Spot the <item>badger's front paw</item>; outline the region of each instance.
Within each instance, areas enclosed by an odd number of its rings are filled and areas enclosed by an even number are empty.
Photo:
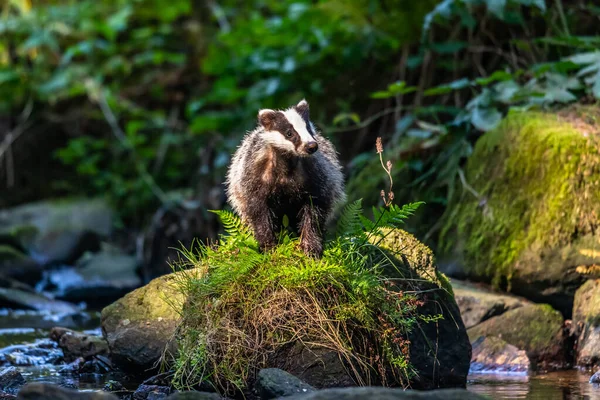
[[[319,239],[311,239],[303,238],[300,243],[300,247],[305,254],[311,257],[317,258],[321,258],[323,253],[323,242]]]

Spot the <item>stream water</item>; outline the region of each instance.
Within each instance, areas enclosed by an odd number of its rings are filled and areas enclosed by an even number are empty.
[[[51,326],[66,324],[73,328],[91,334],[100,334],[98,313],[85,313],[77,319],[61,320],[59,315],[51,315],[42,312],[28,311],[12,311],[0,309],[0,366],[15,365],[27,381],[38,381],[49,382],[78,388],[82,390],[97,390],[102,388],[108,380],[113,379],[110,375],[93,373],[73,375],[61,371],[64,365],[60,360],[63,353],[48,339]],[[496,399],[565,400],[578,399],[600,400],[600,386],[588,383],[590,373],[572,370],[531,376],[518,376],[474,374],[469,376],[468,390]],[[127,382],[121,381],[127,388]],[[137,383],[130,386],[136,387]]]
[[[473,392],[487,396],[492,399],[497,399],[501,400],[508,399],[549,400],[577,400],[581,399],[600,400],[600,386],[588,383],[591,373],[574,370],[563,371],[537,375],[528,377],[524,376],[470,375],[468,382],[468,389]]]

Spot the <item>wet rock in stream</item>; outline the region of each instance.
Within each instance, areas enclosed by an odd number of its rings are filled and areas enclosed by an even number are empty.
[[[0,393],[3,392],[10,395],[15,395],[18,391],[26,382],[25,380],[17,368],[13,367],[7,367],[9,368],[0,369]]]
[[[132,399],[135,400],[142,400],[163,399],[168,397],[168,395],[172,393],[172,389],[167,386],[149,385],[142,384],[138,388],[134,393]]]
[[[63,199],[28,204],[0,211],[0,234],[10,236],[40,264],[45,265],[64,263],[73,263],[86,251],[98,251],[100,243],[100,238],[109,236],[112,232],[113,212],[106,202],[100,199]]]
[[[526,374],[530,372],[531,367],[531,363],[525,351],[507,343],[503,339],[491,336],[489,337],[481,337],[471,344],[473,350],[471,362],[470,373],[497,373]]]
[[[97,355],[108,354],[108,344],[102,337],[74,331],[66,328],[58,327],[51,329],[50,338],[56,342],[63,351],[65,361],[70,362],[75,360],[80,357],[87,359]]]
[[[104,392],[80,392],[76,390],[61,387],[57,385],[36,382],[27,384],[19,391],[17,399],[22,400],[119,400],[115,395]]]

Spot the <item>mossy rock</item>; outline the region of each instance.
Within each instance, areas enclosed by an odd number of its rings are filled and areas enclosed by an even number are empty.
[[[600,280],[597,279],[588,281],[577,290],[574,302],[572,322],[573,335],[577,338],[576,355],[576,364],[581,367],[588,368],[593,368],[600,365]]]
[[[440,246],[444,253],[442,267],[458,263],[466,276],[490,282],[536,301],[549,303],[569,317],[575,291],[589,274],[594,274],[600,264],[600,251],[596,250],[600,239],[598,232],[600,213],[600,135],[595,123],[600,114],[598,108],[581,106],[554,113],[512,111],[497,129],[488,132],[479,139],[465,169],[465,187],[452,201],[448,208],[440,238]]]
[[[486,288],[480,287],[470,283],[453,280],[452,284],[456,301],[460,310],[462,319],[467,329],[477,325],[482,322],[510,310],[530,303],[526,300],[515,296],[494,292]]]
[[[34,259],[26,254],[16,246],[3,243],[0,237],[0,276],[6,278],[19,280],[33,285],[35,283],[42,277],[42,268]]]
[[[473,353],[471,363],[471,373],[515,373],[526,374],[530,372],[531,363],[525,351],[507,343],[499,337],[488,336],[486,337],[481,337],[472,343]]]
[[[424,389],[465,386],[471,354],[471,347],[447,278],[437,270],[433,253],[413,236],[402,230],[387,230],[383,239],[374,235],[369,240],[379,248],[372,253],[365,268],[354,269],[341,261],[345,254],[326,251],[322,260],[312,260],[294,248],[294,241],[279,246],[267,254],[258,254],[238,243],[231,251],[214,249],[213,258],[198,260],[196,265],[206,263],[210,266],[201,280],[192,283],[193,289],[183,308],[183,319],[179,329],[180,352],[175,364],[205,371],[218,387],[229,393],[252,387],[256,371],[263,368],[280,368],[317,388],[363,385],[409,386],[413,388]],[[406,358],[396,360],[400,366],[391,371],[378,355],[386,349],[382,331],[373,329],[401,304],[415,308],[415,312],[389,323],[389,331],[403,332],[396,337],[406,343]],[[378,304],[363,302],[367,291],[387,294],[377,298]],[[378,258],[395,260],[379,275]],[[390,285],[380,292],[380,277]],[[188,377],[187,369],[180,369],[175,375]],[[209,360],[202,369],[193,363]],[[399,374],[405,367],[410,369],[410,375]],[[364,286],[353,286],[351,282],[365,282]],[[190,383],[177,381],[177,385],[184,386]]]
[[[467,331],[472,343],[482,337],[498,337],[521,350],[525,350],[531,361],[539,367],[544,369],[555,368],[562,368],[566,366],[565,339],[563,332],[563,316],[549,305],[535,305],[531,304],[517,308],[483,322]]]
[[[154,367],[165,351],[175,352],[173,337],[178,323],[183,302],[183,295],[178,291],[177,283],[184,272],[160,277],[155,279],[145,286],[134,291],[102,310],[101,321],[103,336],[108,342],[112,360],[120,367],[141,374],[146,374]]]

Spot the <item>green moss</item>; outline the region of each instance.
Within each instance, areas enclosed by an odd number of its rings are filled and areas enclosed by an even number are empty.
[[[132,322],[152,320],[178,320],[184,300],[184,297],[179,288],[178,282],[182,281],[185,277],[190,276],[195,271],[191,270],[156,278],[146,285],[129,293],[118,301],[106,307],[102,311],[102,320],[111,319],[110,324],[117,325],[121,322],[126,320],[128,324]]]
[[[600,211],[600,136],[588,122],[594,120],[597,110],[589,108],[576,108],[560,115],[537,112],[511,112],[498,128],[483,135],[479,140],[466,168],[466,180],[478,194],[479,198],[467,191],[453,200],[447,211],[445,224],[440,237],[440,244],[445,252],[461,250],[465,267],[469,273],[489,277],[497,282],[505,279],[509,282],[515,270],[526,263],[526,253],[539,254],[546,249],[558,248],[571,242],[573,238],[591,233],[597,228]]]
[[[574,300],[573,313],[573,322],[576,327],[579,324],[587,324],[593,326],[600,324],[600,280],[587,280],[576,292]]]
[[[533,357],[545,358],[551,355],[562,354],[562,331],[563,319],[560,313],[548,305],[527,305],[507,312],[499,316],[483,322],[467,331],[472,342],[482,336],[493,336],[502,338],[506,342],[526,351]]]
[[[419,278],[432,282],[449,293],[452,297],[454,296],[452,286],[447,276],[438,270],[435,261],[435,257],[431,249],[418,240],[415,236],[401,229],[396,229],[392,230],[384,230],[384,239],[376,243],[379,247],[390,252],[404,262],[404,266],[402,274],[414,274]],[[386,271],[387,275],[394,275],[395,271]]]

